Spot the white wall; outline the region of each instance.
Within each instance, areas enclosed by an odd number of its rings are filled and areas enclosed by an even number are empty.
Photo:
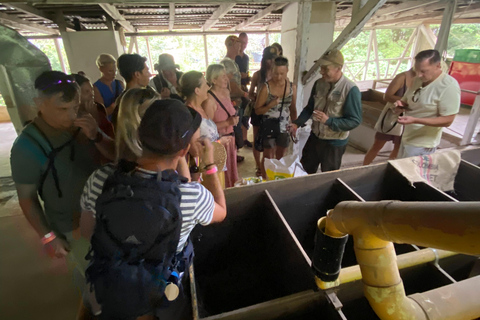
[[[312,5],[312,13],[310,21],[310,34],[308,44],[307,67],[309,68],[313,65],[315,60],[319,59],[324,52],[326,51],[333,41],[335,22],[335,17],[336,7],[335,2],[314,2]],[[307,103],[315,80],[319,78],[321,74],[317,74],[304,88],[304,93],[303,108]]]
[[[285,7],[283,10],[281,28],[282,26],[281,35],[281,42],[284,56],[289,60],[290,66],[288,75],[289,79],[293,80],[294,76],[294,68],[296,47],[298,6],[298,2],[294,2]]]
[[[99,78],[100,74],[95,62],[98,55],[102,53],[108,53],[117,58],[124,53],[123,47],[120,42],[119,33],[115,31],[106,30],[108,31],[90,31],[70,32],[62,33],[62,37],[64,44],[71,72],[76,73],[79,71],[84,71],[90,79],[94,82]]]
[[[308,34],[303,36],[307,38],[305,43],[308,47],[307,56],[307,68],[313,66],[315,60],[318,59],[333,41],[336,6],[334,2],[313,2],[310,20],[310,30]],[[297,24],[299,5],[298,3],[292,3],[283,9],[282,20],[282,45],[285,55],[289,60],[291,68],[288,75],[290,79],[294,79],[294,72],[302,73],[309,70],[294,70],[295,54],[301,51],[296,47],[297,39]],[[304,87],[299,85],[298,90],[300,96],[303,89],[303,98],[301,102],[297,99],[297,108],[299,113],[308,101],[314,81],[320,76],[318,75]]]

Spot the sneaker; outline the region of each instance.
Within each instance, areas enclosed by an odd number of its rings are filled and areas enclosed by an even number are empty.
[[[243,162],[245,158],[243,156],[237,155],[237,163]]]
[[[252,143],[247,140],[244,140],[244,146],[248,146],[246,147],[251,148],[253,147]]]

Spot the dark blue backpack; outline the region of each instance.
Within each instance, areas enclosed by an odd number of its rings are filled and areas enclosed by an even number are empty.
[[[164,289],[170,283],[172,275],[184,271],[177,269],[187,267],[193,254],[191,251],[186,258],[176,253],[181,231],[182,219],[180,207],[181,193],[178,187],[182,179],[172,170],[162,172],[157,179],[147,179],[118,170],[106,180],[102,193],[96,201],[96,225],[91,241],[90,264],[86,271],[87,282],[91,284],[90,288],[94,290],[97,301],[102,306],[102,319],[132,319],[147,314],[165,302]]]

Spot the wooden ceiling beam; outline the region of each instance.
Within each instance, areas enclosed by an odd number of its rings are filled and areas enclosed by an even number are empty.
[[[59,31],[55,29],[48,28],[35,23],[31,23],[25,20],[17,18],[5,13],[0,13],[0,24],[12,27],[18,29],[31,32],[43,34],[58,35]]]
[[[276,21],[266,26],[265,30],[269,31],[273,29],[277,29],[281,27],[281,20],[277,20],[279,21]]]
[[[127,30],[127,31],[132,32],[136,32],[136,30],[134,26],[132,26],[130,22],[125,19],[125,18],[118,10],[114,5],[105,3],[99,3],[99,5],[113,20],[117,22]]]
[[[5,5],[7,5],[18,11],[25,13],[40,19],[44,19],[49,20],[53,22],[54,20],[54,15],[49,14],[30,5],[22,3],[5,3]]]
[[[281,9],[287,5],[287,3],[277,3],[269,6],[255,15],[249,18],[243,22],[235,26],[236,31],[237,30],[241,30],[255,22],[260,20],[270,14],[274,11]]]
[[[381,22],[372,18],[370,22],[372,26],[386,25],[407,22],[416,22],[421,23],[428,20],[432,20],[441,19],[443,16],[443,10],[436,12],[423,14],[421,15],[402,15],[401,17],[397,17],[393,19],[387,20],[382,19]],[[477,4],[470,5],[461,9],[458,9],[454,15],[454,19],[458,17],[465,18],[469,17],[473,18],[477,18],[480,12],[480,3],[475,3]],[[426,10],[427,12],[432,10]]]
[[[426,6],[429,5],[440,2],[438,1],[440,0],[418,0],[414,1],[408,1],[400,4],[394,5],[388,6],[390,7],[380,9],[374,16],[378,16],[396,14],[407,11],[418,9]]]
[[[220,5],[216,11],[214,11],[210,18],[205,22],[202,28],[203,31],[206,31],[213,27],[217,22],[225,16],[228,12],[232,10],[235,5],[235,3],[225,3]]]

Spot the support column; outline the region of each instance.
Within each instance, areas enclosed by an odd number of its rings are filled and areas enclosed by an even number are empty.
[[[362,7],[366,4],[368,0],[355,0],[353,1],[352,10],[352,17],[358,13]]]
[[[88,31],[68,32],[64,26],[65,22],[62,12],[58,12],[56,16],[64,46],[71,72],[76,73],[83,70],[90,79],[95,82],[99,76],[99,72],[95,62],[99,54],[108,53],[117,58],[124,53],[124,49],[121,43],[119,32],[115,30],[97,31]]]
[[[444,12],[436,44],[435,49],[439,51],[441,56],[444,56],[447,50],[448,42],[448,38],[456,7],[457,7],[457,0],[451,0],[447,2]]]
[[[334,2],[311,2],[307,3],[291,3],[284,9],[282,17],[282,46],[284,50],[284,55],[289,59],[290,65],[288,77],[297,85],[297,113],[299,114],[308,101],[309,96],[313,85],[313,81],[304,86],[301,81],[303,73],[307,70],[307,67],[313,65],[314,61],[324,52],[333,41],[336,6]]]

